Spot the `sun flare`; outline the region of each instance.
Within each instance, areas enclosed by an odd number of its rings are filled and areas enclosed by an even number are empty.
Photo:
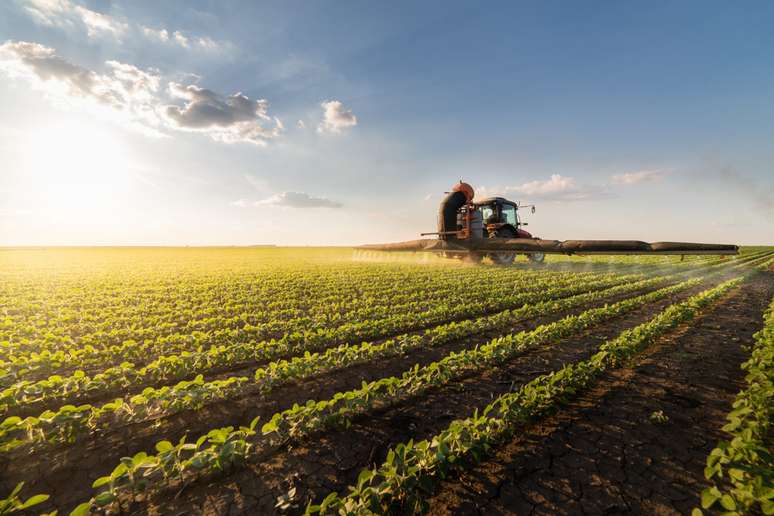
[[[80,218],[88,213],[95,215],[93,208],[108,207],[127,192],[131,178],[131,163],[126,146],[112,131],[102,129],[96,125],[80,122],[66,122],[42,128],[30,134],[21,149],[20,161],[25,174],[20,177],[20,182],[39,193],[42,208],[56,208],[59,216]]]

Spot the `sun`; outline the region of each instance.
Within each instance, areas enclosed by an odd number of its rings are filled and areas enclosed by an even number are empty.
[[[30,133],[23,152],[29,172],[37,176],[43,176],[53,180],[60,179],[64,182],[76,182],[80,183],[101,182],[113,175],[112,171],[123,162],[125,149],[120,140],[109,130],[105,130],[96,125],[82,122],[67,122],[44,127]]]
[[[126,144],[112,130],[93,123],[78,121],[68,121],[45,126],[30,132],[21,150],[21,168],[24,172],[20,179],[25,183],[25,190],[34,192],[40,202],[39,209],[55,208],[60,216],[81,219],[85,215],[96,215],[95,210],[102,208],[109,208],[111,204],[125,195],[131,179],[131,161]]]

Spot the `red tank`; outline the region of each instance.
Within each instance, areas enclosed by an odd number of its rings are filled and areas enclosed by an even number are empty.
[[[461,181],[459,183],[455,184],[451,191],[456,192],[460,192],[464,194],[467,202],[471,202],[474,197],[474,191],[471,185],[470,185]]]

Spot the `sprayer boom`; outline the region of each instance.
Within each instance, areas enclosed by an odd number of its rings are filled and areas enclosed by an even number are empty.
[[[442,201],[438,213],[438,231],[421,233],[421,236],[437,235],[438,239],[424,239],[387,244],[365,245],[360,248],[383,251],[417,251],[438,252],[471,257],[478,259],[485,255],[490,255],[495,263],[504,264],[511,263],[517,253],[525,254],[533,261],[541,262],[545,254],[590,255],[738,255],[738,246],[731,244],[715,244],[680,242],[660,242],[652,243],[630,240],[546,240],[534,237],[522,228],[527,224],[522,222],[518,212],[520,207],[529,207],[535,213],[535,205],[522,205],[501,197],[491,197],[474,202],[474,188],[460,180]]]

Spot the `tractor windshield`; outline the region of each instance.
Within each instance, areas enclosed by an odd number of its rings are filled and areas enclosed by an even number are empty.
[[[510,224],[516,227],[518,223],[517,218],[516,210],[515,206],[507,204],[503,204],[501,208],[502,218],[502,222],[505,223]]]

